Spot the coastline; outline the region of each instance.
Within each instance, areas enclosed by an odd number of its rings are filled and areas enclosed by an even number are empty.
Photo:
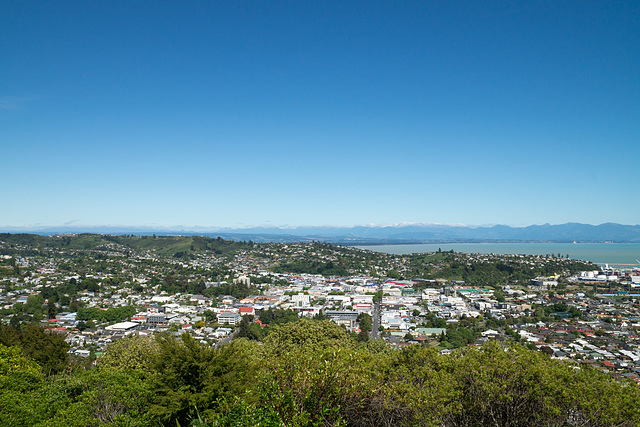
[[[601,266],[607,265],[618,268],[633,268],[640,269],[640,243],[584,243],[536,242],[465,242],[446,243],[403,244],[371,245],[358,245],[357,248],[399,255],[404,255],[414,253],[420,253],[455,250],[455,252],[480,253],[536,255],[555,255],[589,261]]]

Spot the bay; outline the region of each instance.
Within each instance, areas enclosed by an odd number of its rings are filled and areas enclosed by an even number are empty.
[[[446,251],[452,250],[456,252],[487,254],[513,254],[536,255],[559,254],[563,257],[569,256],[569,258],[590,261],[601,266],[608,265],[612,267],[623,268],[640,268],[640,243],[443,243],[438,244],[387,245],[371,246],[357,246],[360,248],[380,252],[400,255],[418,253],[435,252],[439,250]]]

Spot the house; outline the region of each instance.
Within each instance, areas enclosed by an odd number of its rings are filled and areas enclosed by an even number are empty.
[[[218,301],[219,305],[225,305],[230,306],[234,304],[236,300],[237,299],[232,296],[227,295],[225,296],[218,297]]]
[[[72,313],[60,313],[55,317],[61,322],[75,322],[77,314],[78,313],[74,312]]]
[[[26,304],[28,300],[28,296],[20,296],[16,301],[15,303],[17,304],[18,303]]]
[[[220,327],[216,329],[216,331],[211,333],[212,336],[216,338],[222,338],[229,335],[232,331],[231,328],[226,328]]]
[[[443,333],[446,334],[448,329],[444,328],[416,328],[415,331],[419,336],[427,336],[438,335],[438,336]]]
[[[177,316],[178,315],[172,314],[168,314],[154,313],[149,315],[147,319],[147,322],[150,326],[165,325],[173,318]]]
[[[202,295],[192,295],[189,300],[191,303],[195,303],[199,305],[205,305],[208,301],[208,299]]]
[[[239,307],[239,313],[241,316],[248,315],[254,316],[255,315],[255,311],[254,307]]]

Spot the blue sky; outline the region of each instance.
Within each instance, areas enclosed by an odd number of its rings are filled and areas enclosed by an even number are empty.
[[[636,1],[475,1],[338,2],[158,1],[4,1],[0,3],[0,179],[3,184],[0,227],[37,227],[45,224],[212,227],[390,224],[405,222],[524,225],[567,222],[640,224],[640,4]]]

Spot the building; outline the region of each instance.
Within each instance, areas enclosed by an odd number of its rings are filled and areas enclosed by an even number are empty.
[[[147,323],[151,326],[155,326],[164,325],[168,324],[170,320],[177,316],[176,314],[169,314],[155,313],[151,313],[147,318]]]
[[[531,282],[531,286],[541,287],[546,288],[553,286],[557,286],[558,282],[556,280],[542,279],[532,279]]]
[[[239,314],[243,316],[245,315],[249,315],[254,316],[255,314],[255,308],[251,306],[252,307],[247,306],[247,307],[242,306],[244,307],[239,307]]]
[[[237,313],[225,311],[217,314],[217,319],[219,324],[226,324],[234,326],[240,322],[242,318],[242,316],[238,313]]]
[[[127,332],[135,330],[140,324],[141,323],[133,322],[122,322],[120,323],[116,323],[116,324],[105,327],[105,330],[110,331]]]
[[[310,304],[310,296],[302,293],[299,293],[299,294],[291,296],[291,301],[294,307],[308,307]]]
[[[352,331],[355,329],[356,324],[358,316],[358,312],[354,311],[346,311],[328,310],[325,314],[334,322],[340,325],[346,326],[347,330]]]

